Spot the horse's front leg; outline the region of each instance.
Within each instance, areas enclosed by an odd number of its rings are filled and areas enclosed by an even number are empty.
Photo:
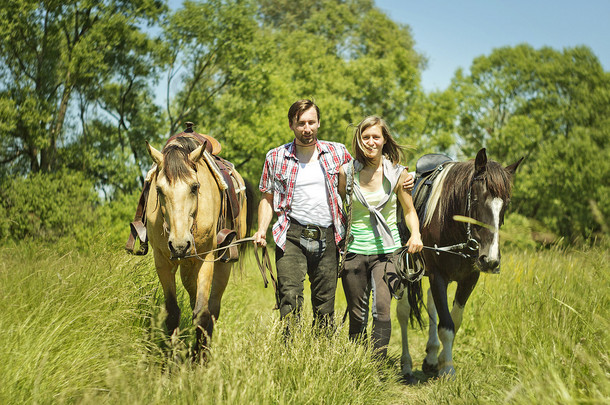
[[[439,375],[443,376],[447,375],[451,376],[455,374],[452,357],[452,347],[455,335],[455,327],[448,307],[447,292],[448,282],[438,274],[430,277],[430,287],[438,315],[439,320],[438,327],[438,336],[442,344],[442,350],[438,357]]]
[[[196,345],[193,352],[196,354],[203,348],[207,348],[207,335],[210,334],[211,314],[209,308],[209,298],[214,269],[213,254],[207,254],[203,261],[197,259],[191,260],[187,263],[183,264],[181,268],[181,276],[183,284],[189,295],[190,305],[192,309],[192,315],[193,323],[196,328]]]
[[[438,372],[438,354],[440,347],[440,341],[438,336],[437,313],[431,289],[428,289],[427,296],[427,311],[429,319],[428,334],[428,338],[426,346],[426,356],[422,365],[422,371],[427,374],[431,374],[436,375]]]
[[[409,352],[408,341],[408,324],[411,308],[406,293],[405,293],[402,298],[397,301],[396,314],[401,330],[402,353],[401,358],[401,372],[403,380],[408,384],[413,384],[417,383],[417,379],[414,376],[412,370],[412,359]]]
[[[211,317],[211,322],[206,330],[209,338],[211,338],[213,330],[214,323],[219,317],[221,305],[221,300],[229,280],[231,271],[232,263],[216,262],[214,269],[210,293],[208,306]]]
[[[164,293],[165,309],[166,307],[167,316],[165,320],[166,327],[170,336],[175,332],[179,325],[181,315],[179,306],[177,300],[176,289],[175,272],[177,268],[177,265],[170,261],[159,252],[154,252],[155,267]]]
[[[471,275],[459,282],[458,282],[452,309],[451,316],[454,323],[455,333],[457,333],[462,323],[464,308],[468,300],[478,281],[480,274],[479,272],[473,272]]]

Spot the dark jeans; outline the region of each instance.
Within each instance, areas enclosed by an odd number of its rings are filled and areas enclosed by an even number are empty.
[[[287,232],[286,247],[284,251],[276,247],[276,264],[278,279],[279,310],[282,319],[292,313],[299,317],[304,300],[303,296],[305,276],[308,275],[311,285],[311,299],[314,317],[314,322],[324,325],[332,325],[334,312],[335,295],[337,283],[337,264],[338,252],[336,246],[333,227],[323,228],[318,240],[303,237],[304,226],[293,220]]]
[[[373,322],[372,333],[373,347],[381,356],[385,357],[391,333],[390,309],[392,296],[387,281],[395,273],[394,266],[391,260],[391,254],[364,255],[348,252],[342,276],[342,283],[347,302],[349,317],[349,332],[350,338],[355,339],[366,336],[366,331],[369,307],[369,299],[372,294],[372,310]]]

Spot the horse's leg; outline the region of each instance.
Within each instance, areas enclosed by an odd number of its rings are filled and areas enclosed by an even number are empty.
[[[440,343],[438,335],[437,318],[437,313],[431,289],[428,289],[427,296],[427,311],[429,319],[428,338],[426,346],[426,356],[422,365],[422,372],[429,374],[438,374],[438,352],[440,348]]]
[[[218,319],[220,312],[221,304],[221,300],[229,280],[231,271],[232,263],[216,262],[211,287],[208,306],[211,317],[210,322],[206,330],[208,337],[211,338],[215,321]]]
[[[177,266],[167,260],[159,254],[155,254],[155,267],[164,293],[165,305],[167,316],[165,322],[169,334],[172,335],[178,327],[180,322],[180,309],[178,305],[176,292],[175,271]]]
[[[442,344],[442,349],[438,359],[440,376],[456,374],[453,366],[452,355],[452,347],[455,334],[454,324],[448,307],[447,292],[447,288],[448,284],[446,280],[438,274],[435,274],[435,277],[430,277],[430,286],[434,300],[439,319],[438,330],[438,336]]]
[[[401,373],[404,381],[408,384],[413,384],[417,383],[417,379],[413,376],[412,367],[412,359],[409,352],[408,341],[408,324],[411,307],[410,306],[409,301],[405,293],[402,298],[397,301],[396,314],[401,330],[402,351],[401,360]]]
[[[196,328],[196,345],[194,349],[195,354],[199,353],[200,349],[207,347],[207,339],[206,337],[207,329],[210,323],[211,316],[208,306],[208,301],[213,275],[214,265],[211,261],[214,257],[210,254],[205,257],[205,261],[193,260],[182,265],[181,270],[181,275],[183,284],[189,295],[190,303],[193,313],[193,322]]]
[[[451,316],[454,323],[455,333],[459,330],[463,317],[463,313],[465,305],[478,281],[480,273],[478,272],[473,272],[470,276],[459,282],[458,282],[452,309]]]

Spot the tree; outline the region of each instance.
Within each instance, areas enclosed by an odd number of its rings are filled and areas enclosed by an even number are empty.
[[[610,74],[604,71],[596,56],[586,47],[567,48],[560,52],[547,47],[537,50],[528,45],[495,49],[491,55],[475,58],[468,77],[459,72],[455,80],[453,90],[462,97],[458,107],[458,133],[462,142],[462,151],[467,156],[472,156],[478,148],[486,146],[493,159],[509,163],[521,156],[527,157],[518,174],[514,200],[517,210],[524,215],[540,220],[554,231],[566,237],[585,236],[602,229],[590,207],[598,206],[603,216],[610,216],[610,205],[607,200],[609,178],[610,132],[608,128],[610,109]]]
[[[142,31],[141,27],[155,22],[166,6],[160,0],[104,1],[75,0],[61,1],[7,0],[0,3],[0,70],[2,74],[0,81],[0,113],[8,119],[0,139],[0,159],[6,173],[51,172],[62,166],[60,148],[79,140],[77,104],[98,103],[114,84],[117,98],[125,100],[134,84],[152,73],[143,63],[153,44]],[[122,124],[125,128],[125,116],[121,115]]]

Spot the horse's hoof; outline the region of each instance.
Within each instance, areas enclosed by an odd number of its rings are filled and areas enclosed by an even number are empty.
[[[413,374],[406,374],[401,376],[401,382],[406,385],[416,385],[420,382],[419,381]]]
[[[446,378],[451,380],[455,378],[455,376],[456,372],[454,367],[450,365],[442,368],[439,372],[439,377],[441,377]]]
[[[422,370],[425,374],[432,375],[437,375],[438,373],[438,364],[431,364],[426,361],[428,360],[424,360],[422,366]]]

